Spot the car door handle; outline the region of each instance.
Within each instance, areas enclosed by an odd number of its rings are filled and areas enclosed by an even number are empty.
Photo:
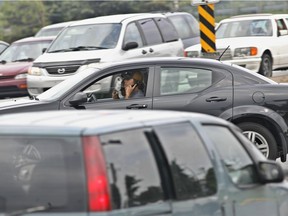
[[[132,104],[128,106],[127,105],[126,109],[146,109],[148,107],[147,104]]]
[[[206,101],[209,102],[215,102],[213,101],[217,102],[222,101],[226,101],[227,99],[227,98],[213,97],[209,97],[211,98],[207,98]]]
[[[142,54],[147,54],[147,51],[146,50],[142,50]]]
[[[154,51],[151,47],[149,50],[150,53],[154,52]]]

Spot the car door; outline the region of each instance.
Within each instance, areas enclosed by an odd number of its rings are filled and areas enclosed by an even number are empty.
[[[221,115],[224,111],[229,113],[232,117],[233,96],[232,76],[230,72],[223,70],[209,68],[176,66],[166,66],[162,66],[157,68],[155,72],[155,80],[153,96],[153,109],[167,109],[198,112],[209,114],[217,116]]]
[[[277,63],[278,67],[283,66],[287,66],[288,64],[288,55],[287,51],[288,47],[288,27],[285,21],[285,19],[276,19],[277,27],[277,34],[278,34],[276,39],[277,41],[277,52],[279,56],[279,60]],[[280,35],[280,31],[282,32]]]
[[[248,153],[248,151],[243,145],[240,140],[245,138],[239,139],[243,134],[239,131],[232,133],[230,129],[224,126],[216,125],[205,125],[204,128],[207,135],[214,144],[221,158],[224,170],[223,174],[227,176],[228,181],[226,181],[227,195],[227,201],[224,205],[228,215],[233,213],[234,216],[258,215],[265,216],[278,215],[278,207],[275,195],[275,189],[267,184],[261,184],[257,175],[256,168],[253,161]],[[252,142],[247,144],[253,146]],[[235,135],[238,134],[238,137]]]
[[[173,215],[201,216],[222,215],[226,215],[222,206],[223,198],[223,186],[218,184],[219,178],[216,178],[215,166],[215,162],[213,163],[208,151],[202,141],[194,127],[188,122],[179,122],[181,123],[176,123],[154,126],[153,128],[167,158],[166,159],[170,167],[171,176],[174,186],[174,195],[172,205]]]
[[[69,95],[64,103],[64,105],[61,109],[94,109],[152,109],[152,90],[154,71],[154,67],[145,66],[141,67],[137,66],[137,67],[124,68],[115,70],[108,71],[101,75],[96,73],[94,77],[86,82],[82,84],[82,86],[78,88],[78,90]],[[144,97],[137,97],[126,99],[121,95],[123,84],[123,80],[127,73],[135,73],[133,72],[141,73],[141,79],[138,84],[139,90],[143,91]],[[85,101],[79,106],[71,106],[70,102],[77,93],[81,95]],[[118,99],[113,99],[112,95],[114,90],[118,91],[120,98]]]

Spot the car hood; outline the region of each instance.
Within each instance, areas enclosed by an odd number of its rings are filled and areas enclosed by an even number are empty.
[[[55,63],[60,62],[75,61],[91,59],[98,59],[102,62],[112,61],[114,59],[120,60],[124,59],[124,55],[120,55],[121,51],[113,49],[108,49],[102,50],[98,49],[100,50],[86,51],[75,51],[71,52],[51,53],[45,53],[38,57],[34,62],[35,63],[47,63],[51,62]]]
[[[0,74],[2,74],[6,76],[11,76],[23,73],[27,73],[30,66],[32,66],[32,62],[11,62],[13,63],[0,64]]]
[[[261,41],[259,38],[260,37],[237,37],[233,38],[230,38],[216,39],[215,43],[217,49],[226,49],[229,45],[231,50],[239,47],[253,47],[251,46],[257,47],[261,47],[264,45],[262,44],[267,44],[271,43],[271,37],[261,37]],[[196,44],[198,45],[191,46],[185,49],[185,51],[200,51],[201,49],[201,44]]]
[[[31,106],[39,104],[44,104],[47,102],[44,102],[36,100],[31,100],[27,98],[22,98],[20,99],[14,99],[3,101],[1,101],[0,106],[0,111],[3,110],[12,109],[17,107],[18,108],[26,106]]]

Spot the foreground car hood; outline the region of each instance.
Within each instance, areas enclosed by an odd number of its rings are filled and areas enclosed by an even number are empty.
[[[30,66],[32,66],[32,62],[10,62],[12,63],[0,64],[0,74],[3,74],[3,76],[13,76],[17,75],[21,73],[27,73]]]

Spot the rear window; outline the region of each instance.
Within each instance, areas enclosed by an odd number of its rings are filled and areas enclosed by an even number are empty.
[[[80,139],[76,138],[60,137],[62,138],[16,136],[0,136],[0,170],[1,174],[0,183],[0,212],[9,212],[42,206],[47,207],[49,212],[71,212],[84,211],[86,208],[85,191],[85,184],[83,164],[81,157],[81,146]]]

